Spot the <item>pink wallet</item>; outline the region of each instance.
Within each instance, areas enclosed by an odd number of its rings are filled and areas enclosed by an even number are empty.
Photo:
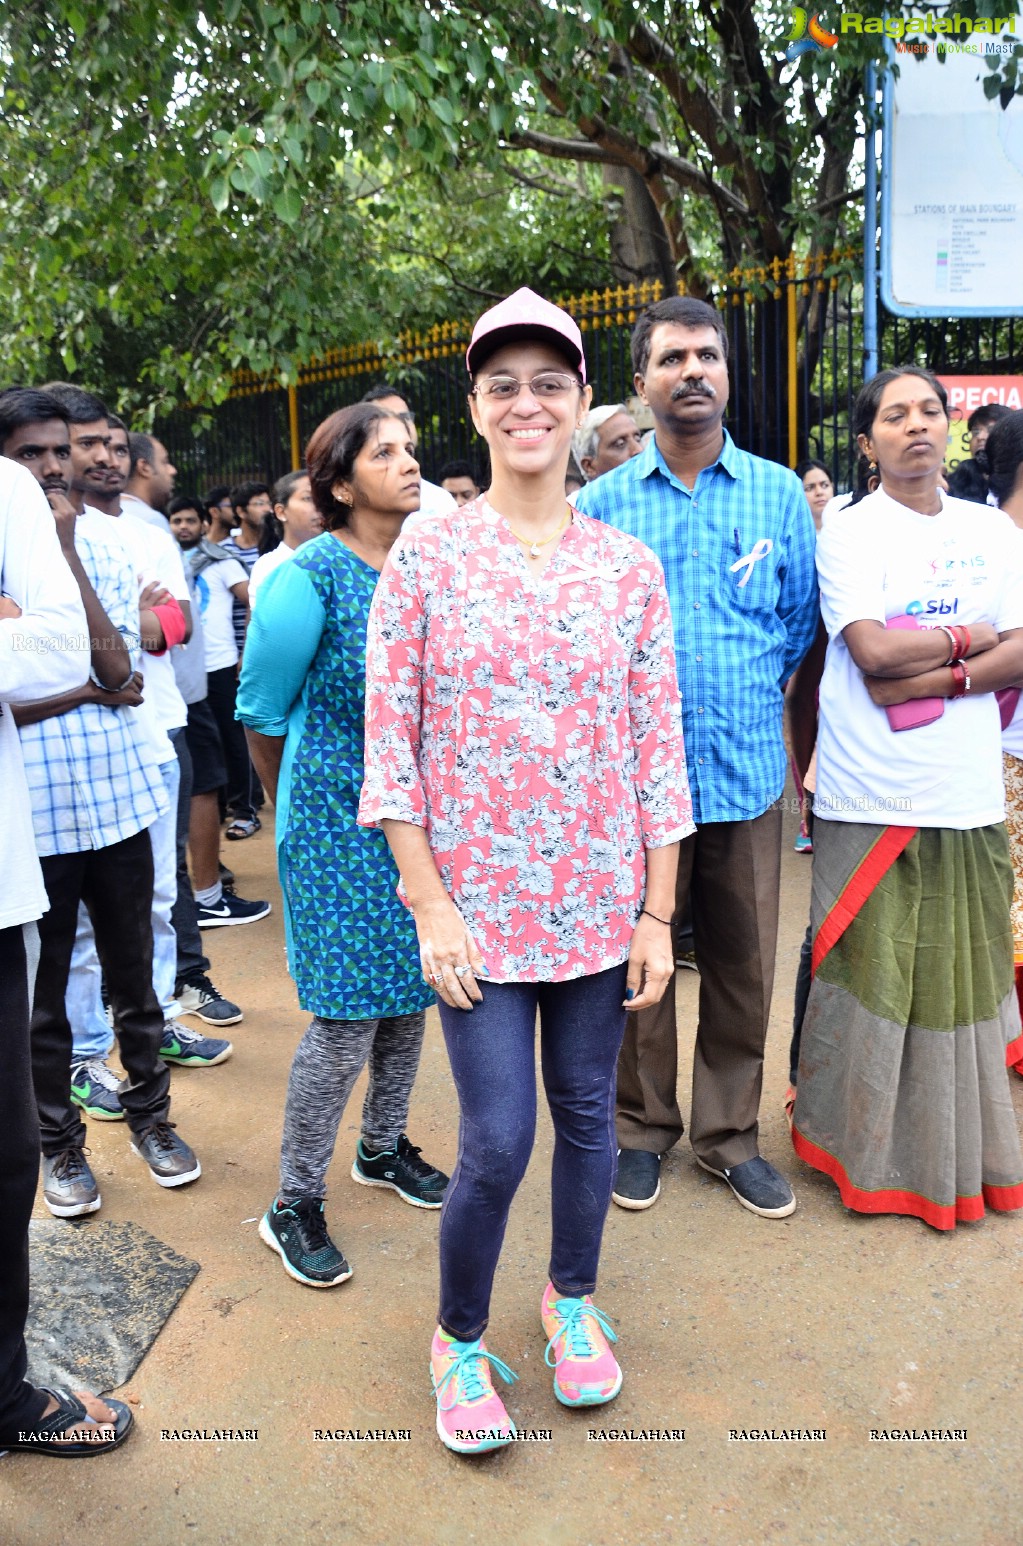
[[[894,731],[902,731],[920,727],[932,723],[941,717],[944,711],[944,699],[936,697],[909,700],[901,704],[885,707],[890,727]],[[920,626],[916,617],[908,614],[902,614],[887,620],[886,628],[917,630]]]

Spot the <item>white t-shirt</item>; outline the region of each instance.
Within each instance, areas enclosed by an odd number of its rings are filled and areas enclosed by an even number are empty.
[[[1023,759],[1023,694],[1021,694],[1013,719],[1002,733],[1002,744],[1003,750],[1018,758]],[[1023,552],[1023,531],[1014,525],[1017,538]]]
[[[297,549],[290,548],[282,541],[276,548],[258,558],[249,575],[249,602],[251,611],[255,610],[257,593],[261,585],[271,573],[283,563],[291,559]]]
[[[176,680],[170,650],[158,655],[142,651],[142,665],[144,702],[134,712],[160,766],[173,761],[176,755],[167,731],[183,728],[187,720],[187,709]],[[135,566],[140,594],[149,583],[156,580],[179,601],[190,602],[190,597],[179,546],[173,538],[132,514],[123,511],[119,517],[103,516],[117,531]],[[92,515],[102,515],[99,511],[91,510]]]
[[[919,515],[880,490],[855,505],[826,517],[816,548],[822,611],[830,639],[820,691],[819,762],[814,818],[885,825],[938,827],[963,830],[997,823],[1004,818],[999,711],[993,693],[944,701],[944,713],[931,724],[900,732],[891,731],[885,709],[873,704],[841,633],[850,623],[871,618],[880,622],[909,612],[924,624],[989,622],[1000,632],[1023,627],[1023,547],[1009,518],[1002,513],[942,494],[942,511],[936,516]]]
[[[50,697],[79,688],[89,677],[90,655],[89,630],[78,586],[61,552],[52,513],[34,476],[7,458],[0,458],[0,592],[21,607],[21,618],[0,619],[0,783],[4,805],[0,834],[0,930],[37,920],[49,907],[35,845],[32,813],[22,759],[21,744],[9,705]]]
[[[243,565],[235,559],[229,558],[207,564],[194,578],[202,618],[206,656],[207,673],[236,665],[240,656],[232,620],[234,599],[232,587],[247,581],[249,577]]]

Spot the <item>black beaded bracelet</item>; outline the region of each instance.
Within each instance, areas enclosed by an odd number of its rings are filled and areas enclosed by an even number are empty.
[[[645,908],[641,910],[641,916],[649,916],[655,921],[669,927],[671,926],[671,920],[665,920],[650,912]]]

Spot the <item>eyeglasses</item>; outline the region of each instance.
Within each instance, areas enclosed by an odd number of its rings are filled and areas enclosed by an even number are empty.
[[[565,373],[545,371],[526,381],[520,381],[516,378],[500,375],[487,378],[473,387],[473,393],[501,402],[510,402],[517,398],[522,387],[527,387],[534,398],[541,401],[559,399],[581,385],[578,378]]]

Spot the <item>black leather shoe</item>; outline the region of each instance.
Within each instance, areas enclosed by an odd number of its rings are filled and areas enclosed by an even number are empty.
[[[789,1216],[795,1211],[796,1201],[791,1188],[782,1175],[764,1158],[758,1155],[736,1166],[718,1170],[697,1157],[697,1162],[704,1170],[726,1181],[741,1205],[759,1216],[767,1218],[781,1218]]]
[[[661,1156],[647,1151],[625,1149],[619,1150],[617,1175],[612,1195],[613,1201],[622,1208],[629,1210],[641,1210],[651,1207],[657,1199],[660,1189],[659,1177]]]

